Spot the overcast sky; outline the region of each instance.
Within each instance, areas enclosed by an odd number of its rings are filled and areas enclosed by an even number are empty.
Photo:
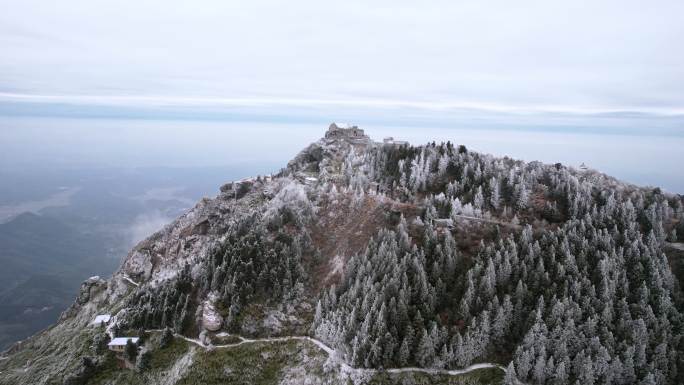
[[[428,111],[471,109],[498,112],[543,112],[586,113],[625,111],[661,115],[684,114],[684,1],[396,1],[200,1],[0,0],[0,102],[62,102],[78,104],[255,107],[395,108]]]

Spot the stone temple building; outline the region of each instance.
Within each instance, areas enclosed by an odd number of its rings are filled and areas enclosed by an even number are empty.
[[[352,126],[348,124],[342,124],[332,123],[329,127],[325,135],[325,138],[330,139],[346,138],[347,139],[366,139],[369,138],[365,135],[364,130],[358,128],[358,126]]]

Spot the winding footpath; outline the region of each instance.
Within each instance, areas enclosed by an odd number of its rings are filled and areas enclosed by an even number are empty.
[[[340,363],[342,373],[373,374],[382,372],[387,373],[406,373],[411,372],[424,373],[434,375],[441,375],[454,376],[466,374],[476,370],[493,368],[505,371],[505,367],[494,363],[482,363],[474,364],[462,369],[453,369],[453,370],[429,368],[407,367],[383,369],[361,368],[355,368],[346,363],[342,358],[338,356],[334,349],[330,347],[321,341],[311,337],[305,336],[291,336],[250,339],[235,335],[223,334],[219,336],[232,336],[236,337],[241,341],[229,344],[206,345],[198,339],[191,338],[178,334],[174,334],[175,337],[183,339],[205,349],[230,348],[248,344],[260,343],[283,342],[296,340],[301,341],[309,341],[324,351],[332,358],[336,359]],[[154,329],[147,332],[158,332],[162,330]]]

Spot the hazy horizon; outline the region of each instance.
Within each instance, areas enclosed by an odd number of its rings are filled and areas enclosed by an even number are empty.
[[[260,174],[275,173],[307,145],[322,137],[330,121],[317,123],[240,122],[212,120],[111,119],[0,117],[0,139],[4,150],[0,155],[0,170],[48,170],[56,168],[123,168],[150,167],[205,168],[230,166]],[[470,149],[500,157],[506,156],[527,161],[558,162],[577,168],[581,163],[622,180],[639,185],[659,187],[674,193],[684,193],[684,179],[679,165],[684,161],[684,138],[678,135],[638,133],[601,132],[586,124],[578,130],[568,130],[563,125],[525,129],[496,123],[456,126],[425,125],[421,128],[351,121],[378,142],[388,135],[419,145],[434,141],[447,141],[465,145]]]

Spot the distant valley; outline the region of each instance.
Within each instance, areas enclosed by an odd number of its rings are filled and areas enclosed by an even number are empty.
[[[230,168],[185,169],[163,168],[117,169],[45,171],[35,170],[33,179],[29,182],[26,178],[8,171],[0,172],[4,182],[0,188],[0,263],[3,267],[0,271],[0,350],[56,322],[60,314],[73,300],[82,281],[93,275],[108,276],[119,266],[121,259],[130,247],[192,207],[199,198],[217,194],[216,186],[228,180],[243,177],[240,170],[248,167]]]

